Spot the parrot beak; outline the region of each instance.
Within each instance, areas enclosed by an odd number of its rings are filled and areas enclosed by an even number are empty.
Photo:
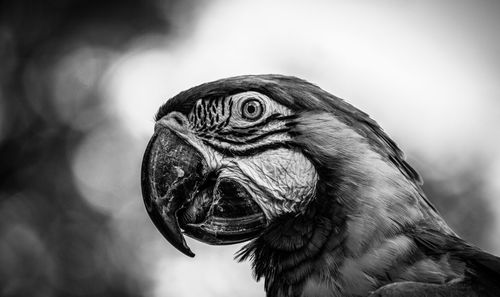
[[[194,254],[187,245],[182,232],[202,242],[217,245],[237,243],[251,239],[258,235],[267,225],[264,213],[241,184],[229,178],[217,178],[216,174],[210,171],[201,153],[180,136],[174,125],[170,127],[166,125],[156,130],[146,149],[142,164],[141,179],[142,193],[147,211],[151,219],[157,228],[172,245],[187,256],[194,257]]]

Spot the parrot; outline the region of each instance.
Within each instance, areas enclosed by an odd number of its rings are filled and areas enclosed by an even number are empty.
[[[422,190],[422,177],[407,162],[401,149],[366,113],[308,81],[296,77],[274,74],[235,76],[201,84],[184,91],[169,99],[160,107],[155,116],[154,132],[146,147],[141,167],[141,189],[146,210],[152,222],[171,245],[187,256],[194,256],[183,235],[211,245],[224,245],[247,242],[235,256],[238,261],[250,260],[256,281],[263,279],[267,297],[358,296],[384,297],[439,296],[500,296],[500,258],[484,251],[460,238],[447,224]]]

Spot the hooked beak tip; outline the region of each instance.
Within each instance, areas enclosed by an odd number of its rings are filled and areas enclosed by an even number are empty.
[[[195,255],[188,247],[187,251],[183,251],[185,255],[190,256],[188,257],[194,258],[195,256]]]
[[[141,180],[142,192],[146,208],[149,215],[154,224],[164,237],[177,249],[189,257],[194,257],[195,255],[186,244],[184,237],[180,228],[176,213],[178,209],[182,207],[184,198],[180,189],[185,185],[177,180],[179,177],[176,169],[180,168],[187,172],[193,172],[188,181],[195,181],[198,177],[195,168],[200,162],[200,158],[193,148],[188,146],[173,132],[168,129],[164,129],[154,134],[147,146],[142,165]]]

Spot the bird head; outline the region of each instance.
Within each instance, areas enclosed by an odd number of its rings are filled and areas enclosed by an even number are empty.
[[[349,227],[359,243],[375,229],[381,228],[388,232],[407,221],[423,217],[422,204],[433,209],[420,192],[420,177],[404,160],[403,154],[391,139],[364,113],[349,104],[314,85],[298,78],[278,75],[253,75],[228,78],[200,85],[183,92],[168,100],[157,112],[154,134],[149,142],[143,159],[141,180],[144,203],[153,222],[170,243],[186,255],[194,256],[184,240],[183,233],[200,241],[216,245],[237,243],[256,238],[282,217],[299,217],[312,209],[322,211],[342,208],[343,215],[350,217]]]

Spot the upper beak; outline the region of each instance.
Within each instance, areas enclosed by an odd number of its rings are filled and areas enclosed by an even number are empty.
[[[161,125],[157,125],[155,132],[146,149],[142,164],[141,179],[142,192],[146,208],[154,224],[166,239],[175,247],[192,258],[194,254],[187,245],[181,231],[194,238],[212,244],[228,244],[244,241],[252,238],[261,232],[266,225],[266,220],[263,212],[240,183],[231,178],[218,178],[217,172],[210,168],[200,151],[186,140],[187,120],[182,114],[172,113],[161,119]]]
[[[200,171],[203,166],[202,161],[199,156],[193,149],[183,143],[181,139],[168,129],[163,129],[155,133],[149,142],[143,160],[141,178],[142,192],[146,208],[154,224],[166,239],[176,248],[188,256],[193,257],[194,253],[188,247],[181,233],[177,216],[177,211],[183,204],[183,187],[193,184],[200,178]],[[179,156],[184,156],[184,158],[179,158]]]

